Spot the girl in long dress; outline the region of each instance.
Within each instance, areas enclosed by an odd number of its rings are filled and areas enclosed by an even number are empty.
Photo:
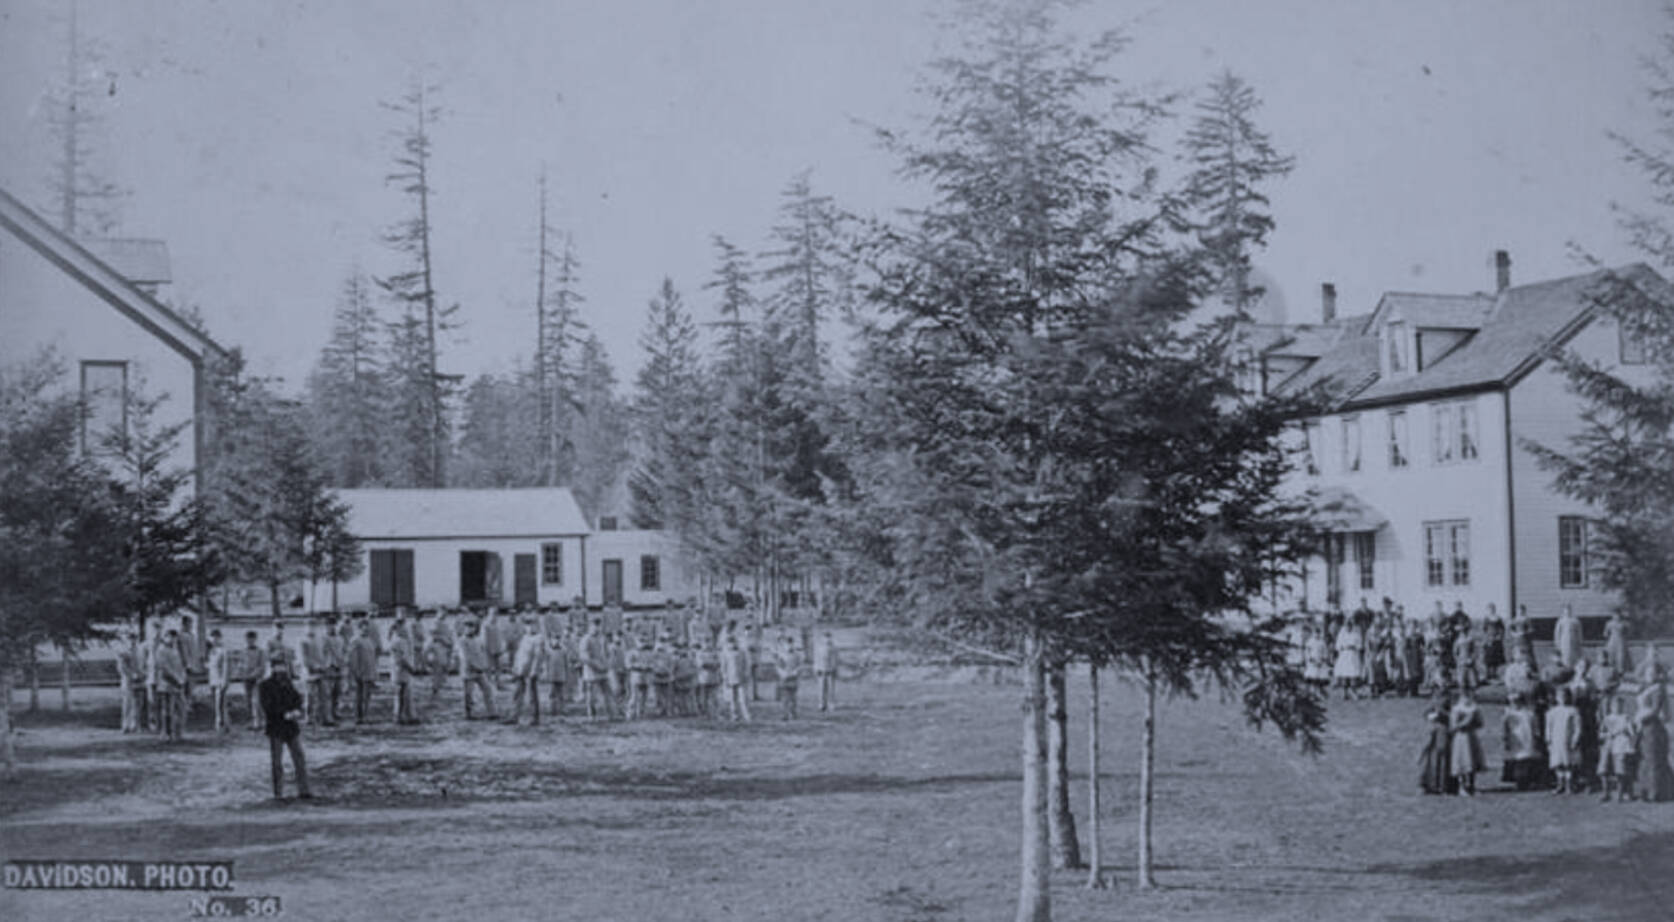
[[[1304,628],[1304,680],[1323,691],[1330,679],[1329,650],[1323,629],[1310,626]]]
[[[1637,757],[1634,791],[1636,799],[1651,802],[1658,802],[1674,799],[1674,769],[1669,765],[1670,745],[1666,722],[1665,674],[1650,650],[1641,666],[1642,674],[1648,674],[1651,680],[1644,683],[1636,698],[1635,721],[1638,725],[1636,753]]]
[[[1345,624],[1338,632],[1334,676],[1343,693],[1343,700],[1347,700],[1352,696],[1358,696],[1357,687],[1361,681],[1364,639],[1359,629],[1352,625]]]
[[[1604,650],[1608,658],[1608,665],[1620,676],[1627,676],[1632,672],[1626,634],[1627,626],[1620,612],[1614,612],[1606,625]]]
[[[1401,646],[1403,665],[1403,692],[1410,697],[1418,695],[1424,680],[1424,647],[1423,640],[1415,624],[1405,621]]]
[[[1541,773],[1540,755],[1535,724],[1535,715],[1526,695],[1518,694],[1513,696],[1503,719],[1503,743],[1504,759],[1502,782],[1514,785],[1519,792],[1529,790],[1537,784]]]
[[[1453,793],[1456,789],[1455,778],[1451,772],[1451,733],[1449,725],[1449,703],[1445,695],[1439,697],[1434,706],[1426,712],[1426,719],[1429,725],[1429,736],[1420,757],[1421,772],[1420,785],[1424,793],[1439,795]]]
[[[1485,760],[1479,736],[1483,720],[1470,689],[1464,689],[1451,710],[1449,718],[1449,728],[1452,736],[1450,757],[1451,769],[1461,796],[1475,796],[1475,774],[1483,768]]]
[[[1581,727],[1580,715],[1574,706],[1573,692],[1566,686],[1559,691],[1559,703],[1548,710],[1545,723],[1549,768],[1556,774],[1556,785],[1553,794],[1562,794],[1571,790],[1571,776],[1580,761]]]

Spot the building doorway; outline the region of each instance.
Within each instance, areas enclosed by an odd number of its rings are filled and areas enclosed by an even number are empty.
[[[537,590],[537,559],[535,554],[515,554],[514,559],[514,602],[518,605],[538,605]]]
[[[460,602],[467,605],[499,602],[502,598],[502,567],[500,555],[492,552],[472,551],[461,551],[460,556]]]
[[[621,559],[607,559],[602,561],[602,599],[604,606],[621,605],[623,600],[623,565]]]

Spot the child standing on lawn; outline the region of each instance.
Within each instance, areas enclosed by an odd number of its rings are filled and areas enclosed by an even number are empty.
[[[1449,702],[1444,694],[1426,714],[1430,732],[1426,745],[1421,754],[1421,788],[1425,793],[1438,795],[1454,791],[1454,779],[1451,773],[1451,735],[1449,727]]]
[[[1485,760],[1479,736],[1483,721],[1470,688],[1464,688],[1450,713],[1449,726],[1452,735],[1450,756],[1451,772],[1455,779],[1460,796],[1475,796],[1475,774],[1483,768]]]
[[[1527,791],[1536,785],[1541,773],[1535,715],[1526,694],[1514,694],[1503,719],[1503,738],[1504,762],[1502,781],[1514,785],[1518,791]]]
[[[1559,691],[1559,704],[1549,709],[1546,716],[1546,742],[1548,747],[1549,767],[1556,775],[1556,786],[1553,793],[1560,794],[1572,791],[1572,774],[1580,762],[1581,717],[1574,705],[1574,693],[1567,685]]]
[[[1601,722],[1600,732],[1601,758],[1600,772],[1603,782],[1603,802],[1610,802],[1614,793],[1622,803],[1632,799],[1632,792],[1637,744],[1637,727],[1625,712],[1623,699],[1612,696],[1607,701],[1607,713]]]

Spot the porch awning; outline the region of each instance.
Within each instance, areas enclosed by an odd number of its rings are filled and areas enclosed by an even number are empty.
[[[1376,531],[1387,523],[1387,518],[1352,492],[1342,487],[1329,486],[1316,489],[1310,499],[1310,519],[1323,530],[1333,532],[1357,532]]]

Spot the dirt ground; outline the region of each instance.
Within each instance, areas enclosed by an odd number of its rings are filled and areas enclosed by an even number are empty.
[[[266,741],[245,729],[219,739],[197,728],[183,745],[118,734],[114,691],[82,693],[68,715],[48,691],[40,715],[19,715],[22,769],[0,785],[0,858],[233,859],[239,895],[280,895],[289,919],[615,919],[938,920],[1009,918],[1015,901],[1019,787],[1016,685],[907,672],[844,685],[839,711],[821,715],[805,682],[803,720],[782,722],[766,700],[751,725],[682,720],[593,725],[573,716],[535,728],[462,721],[456,687],[435,721],[419,728],[390,725],[385,697],[375,726],[305,731],[315,802],[269,801]],[[1497,792],[1497,770],[1477,799],[1422,797],[1417,791],[1417,753],[1425,731],[1421,704],[1407,699],[1333,704],[1326,755],[1314,759],[1245,726],[1234,707],[1215,700],[1168,702],[1161,712],[1156,845],[1160,891],[1134,889],[1139,698],[1131,687],[1105,682],[1105,851],[1116,889],[1085,891],[1085,872],[1059,872],[1053,894],[1055,919],[1334,920],[1648,920],[1674,917],[1674,805],[1603,804],[1593,797]],[[0,920],[182,919],[189,915],[183,894],[0,890]],[[1072,761],[1085,765],[1085,677],[1073,677]],[[1074,797],[1084,824],[1086,772],[1076,772]]]

